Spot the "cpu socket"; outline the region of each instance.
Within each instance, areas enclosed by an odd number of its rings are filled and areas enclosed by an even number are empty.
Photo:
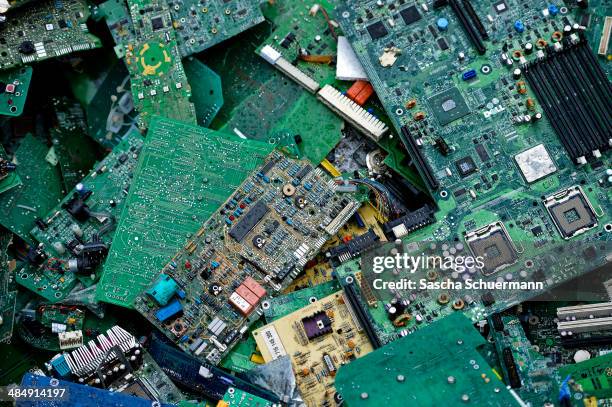
[[[484,264],[482,271],[484,275],[490,275],[502,269],[515,263],[518,259],[518,253],[502,222],[495,222],[482,228],[466,233],[466,241],[471,251],[475,258],[481,258]]]
[[[569,239],[597,226],[597,220],[594,209],[580,187],[574,186],[544,198],[544,205],[548,211],[557,228],[564,239]]]

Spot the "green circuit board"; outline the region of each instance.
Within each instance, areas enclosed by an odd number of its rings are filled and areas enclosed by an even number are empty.
[[[520,320],[515,316],[503,316],[499,315],[493,317],[496,321],[490,323],[492,335],[500,362],[505,383],[516,391],[524,402],[534,405],[543,405],[547,403],[554,403],[557,399],[559,392],[559,386],[562,380],[551,360],[538,353],[526,336]]]
[[[252,173],[235,191],[231,196],[163,268],[161,273],[135,301],[135,308],[187,353],[216,365],[261,315],[262,301],[286,288],[329,237],[334,235],[360,206],[350,195],[337,192],[335,186],[323,172],[305,160],[294,160],[274,151],[265,160],[265,164]]]
[[[32,67],[26,66],[0,72],[0,103],[0,115],[13,116],[18,116],[22,114],[26,101],[32,75]]]
[[[2,225],[29,243],[33,242],[29,233],[38,218],[42,217],[58,204],[63,195],[62,177],[58,168],[51,165],[45,159],[49,149],[42,140],[28,134],[22,141],[16,152],[17,172],[23,181],[23,183],[10,192],[0,195],[0,221]]]
[[[275,405],[273,403],[265,399],[251,394],[243,390],[238,389],[233,387],[229,387],[226,392],[223,398],[217,405],[217,407],[272,407]]]
[[[587,396],[594,396],[600,399],[609,399],[612,395],[612,386],[610,378],[612,375],[612,353],[608,353],[579,363],[564,365],[559,370],[559,374],[563,380],[569,375],[574,383],[570,383],[570,388],[575,399],[578,395]]]
[[[184,57],[203,51],[264,21],[260,8],[261,0],[168,0],[174,27],[176,31],[180,54]]]
[[[339,368],[335,381],[336,388],[346,403],[352,406],[386,405],[392,407],[406,405],[406,399],[419,406],[460,405],[467,403],[480,406],[515,406],[519,405],[479,352],[479,348],[486,345],[486,341],[472,325],[471,321],[459,314],[455,314],[411,335],[401,338],[385,347],[365,355]]]
[[[345,3],[336,12],[339,22],[361,61],[388,114],[431,191],[438,198],[447,198],[458,206],[474,210],[509,191],[541,185],[543,180],[554,183],[575,171],[591,176],[610,165],[606,158],[610,121],[609,114],[601,110],[608,106],[610,69],[603,58],[598,61],[587,49],[598,45],[603,17],[612,11],[606,2],[590,2],[588,12],[572,3],[555,9],[554,15],[548,9],[549,3],[544,1],[533,2],[526,8],[518,1],[499,1],[500,10],[488,2],[469,2],[488,39],[484,41],[475,32],[476,40],[482,48],[473,45],[461,24],[461,19],[467,12],[453,0],[439,7],[423,7],[410,1],[390,2],[379,8],[374,1]],[[577,91],[579,102],[588,101],[580,116],[590,127],[583,139],[573,139],[574,147],[568,147],[568,134],[575,134],[575,128],[568,127],[563,131],[555,131],[559,111],[553,105],[554,115],[546,109],[552,102],[538,93],[539,85],[531,86],[537,77],[546,95],[553,78],[563,77],[575,62],[585,67],[573,77],[565,77],[568,83],[593,81],[595,90],[591,95],[583,89]],[[553,71],[543,71],[535,61],[546,61],[553,57],[559,47],[564,48],[569,60],[556,66]],[[533,171],[529,164],[539,152],[549,170]],[[564,26],[586,23],[587,33],[575,32],[563,34]],[[444,31],[437,28],[437,19],[444,19]],[[529,150],[543,143],[546,151]],[[475,23],[467,22],[467,26],[476,31]]]
[[[555,75],[574,85],[579,74],[585,83],[595,79],[599,88],[582,110],[584,121],[592,112],[592,126],[610,126],[602,118],[601,104],[610,103],[600,97],[609,87],[610,71],[603,58],[596,59],[587,46],[597,47],[603,16],[610,13],[609,3],[591,2],[586,12],[573,3],[549,11],[547,2],[528,4],[500,0],[495,7],[485,2],[436,2],[436,7],[401,0],[383,3],[349,1],[337,9],[336,16],[362,63],[390,118],[438,205],[438,211],[419,224],[407,219],[394,236],[403,240],[399,250],[412,255],[443,255],[451,247],[456,254],[481,255],[489,248],[499,249],[499,255],[492,254],[482,270],[472,269],[465,273],[435,270],[418,270],[415,274],[399,272],[398,279],[463,282],[467,280],[542,282],[545,290],[605,264],[612,233],[611,214],[612,190],[605,174],[611,165],[608,146],[599,145],[596,136],[587,135],[575,144],[592,149],[583,165],[555,129],[547,110],[555,104],[535,94],[535,87],[548,81],[545,70],[550,57],[556,62]],[[402,332],[411,332],[449,314],[465,310],[474,321],[533,297],[544,290],[468,290],[464,287],[457,289],[416,289],[405,313],[411,317],[392,324],[383,306],[390,299],[371,298],[370,316],[383,341]],[[480,54],[462,26],[459,16],[467,12],[465,3],[471,4],[490,39],[481,41],[486,50]],[[339,266],[339,276],[361,270],[371,276],[371,263],[354,261]],[[587,27],[586,33],[569,31],[562,40],[557,40],[567,21]],[[583,71],[570,75],[563,65],[565,59],[570,66],[582,60]],[[525,25],[523,34],[513,27],[516,19]],[[445,31],[438,28],[439,18],[444,18]],[[522,71],[518,80],[513,70],[520,67]],[[529,74],[539,78],[540,82],[530,81]],[[532,44],[531,52],[524,49],[527,43]],[[543,48],[539,39],[544,39],[548,46]],[[575,212],[583,213],[575,218],[570,217]]]
[[[114,227],[121,214],[143,142],[142,136],[136,129],[125,137],[93,170],[90,174],[81,181],[83,187],[80,191],[74,190],[64,197],[60,204],[48,211],[30,232],[36,241],[41,242],[49,256],[49,261],[39,265],[27,264],[17,272],[16,279],[18,283],[51,302],[57,302],[63,299],[75,285],[78,279],[88,285],[92,284],[91,273],[75,273],[67,268],[67,261],[79,253],[79,244],[91,242],[94,235],[99,235],[103,242],[109,243],[114,232]]]
[[[184,67],[188,80],[191,85],[193,94],[192,99],[195,109],[198,125],[208,128],[215,117],[224,104],[222,84],[220,76],[196,58],[188,57],[183,60]]]
[[[10,341],[12,336],[15,316],[17,291],[15,291],[13,274],[9,268],[7,250],[12,240],[12,236],[8,233],[4,231],[0,231],[0,322],[0,343],[5,343]]]
[[[160,115],[189,123],[196,124],[196,116],[195,109],[191,101],[191,90],[180,57],[175,31],[173,27],[169,7],[166,0],[157,0],[153,2],[141,0],[136,0],[128,2],[132,24],[135,31],[135,36],[133,41],[128,37],[128,42],[125,46],[125,59],[131,78],[131,89],[135,106],[139,114],[137,121],[140,129],[146,129],[153,115]]]
[[[261,163],[272,147],[268,144],[233,137],[200,127],[192,126],[168,119],[155,118],[147,135],[142,157],[134,174],[135,182],[127,198],[126,208],[119,223],[116,237],[104,267],[104,273],[97,290],[97,299],[130,308],[133,300],[151,281],[168,261],[227,198],[249,173]]]
[[[89,33],[86,22],[90,14],[86,0],[66,0],[60,1],[42,0],[17,9],[8,15],[7,22],[0,27],[0,69],[4,69],[69,54],[73,52],[82,51],[100,47],[102,42],[96,37]]]
[[[17,186],[22,184],[21,178],[16,170],[12,170],[4,169],[7,164],[11,164],[11,158],[9,157],[4,149],[4,147],[0,146],[0,163],[3,164],[3,170],[0,174],[0,194],[1,194]]]

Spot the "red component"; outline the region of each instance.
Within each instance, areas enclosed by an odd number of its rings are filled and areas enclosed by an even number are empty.
[[[249,275],[243,282],[243,284],[259,298],[261,298],[266,295],[266,290],[256,281],[251,277]]]
[[[349,235],[345,235],[347,236],[344,236],[342,240],[343,240],[344,243],[346,243],[350,241],[351,239],[352,241],[352,237]]]
[[[187,269],[191,269],[192,266],[190,262],[188,260],[186,261],[185,262],[184,267]]]
[[[14,104],[13,103],[12,99],[10,99],[6,102],[10,105]]]
[[[374,92],[372,85],[368,82],[364,81],[356,81],[347,92],[346,96],[353,100],[356,103],[360,105],[364,105]]]
[[[14,84],[7,84],[5,88],[6,93],[15,93],[16,87]]]
[[[249,303],[250,305],[255,306],[259,301],[259,297],[256,295],[249,289],[243,284],[241,284],[236,290],[235,292],[237,293]]]
[[[230,215],[229,217],[230,221],[234,221],[235,220],[235,216],[234,215]]]
[[[242,203],[241,202],[239,206],[242,210],[243,209],[246,207],[246,204]]]

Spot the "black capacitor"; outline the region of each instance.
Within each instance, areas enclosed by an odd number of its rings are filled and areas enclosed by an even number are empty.
[[[405,307],[402,302],[398,298],[394,297],[390,302],[391,306],[395,308],[397,310],[397,314],[399,315],[403,313],[405,309]]]
[[[526,43],[524,47],[525,54],[529,55],[530,54],[533,52],[533,44],[531,43]]]

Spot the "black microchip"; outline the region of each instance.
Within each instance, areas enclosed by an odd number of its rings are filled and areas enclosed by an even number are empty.
[[[387,35],[389,33],[383,23],[379,21],[367,27],[367,29],[370,35],[373,40],[381,38]]]
[[[229,235],[233,238],[238,242],[241,242],[245,237],[261,220],[269,211],[268,206],[261,200],[251,207],[251,208],[235,226],[230,230]]]
[[[486,292],[488,293],[483,294],[481,298],[484,305],[486,306],[490,306],[494,304],[495,302],[495,300],[493,294],[490,292]]]
[[[18,51],[23,54],[28,55],[33,54],[35,51],[35,47],[33,42],[31,41],[24,41],[18,46]]]
[[[485,162],[489,160],[490,158],[484,146],[480,144],[479,143],[476,147],[476,151],[482,162]]]
[[[445,39],[446,38],[438,38],[437,43],[440,49],[442,50],[446,50],[450,47]]]
[[[474,161],[469,155],[465,157],[460,159],[455,162],[455,165],[459,173],[462,178],[466,177],[475,172],[477,168]]]
[[[406,25],[412,24],[413,23],[421,19],[421,16],[416,6],[411,6],[399,12]]]
[[[542,232],[542,228],[541,226],[537,226],[533,228],[532,227],[531,231],[534,236],[539,236]]]
[[[163,17],[156,17],[151,20],[152,29],[155,31],[164,27]]]
[[[62,19],[58,21],[58,26],[63,29],[63,28],[67,28],[67,24],[65,20]]]

